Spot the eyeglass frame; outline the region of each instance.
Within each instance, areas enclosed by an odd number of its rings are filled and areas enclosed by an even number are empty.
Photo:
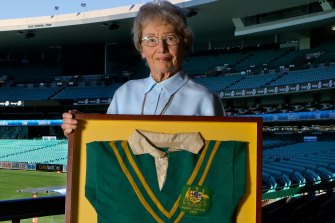
[[[160,38],[156,36],[152,35],[149,35],[145,36],[141,39],[141,43],[146,42],[143,44],[147,47],[153,47],[157,46],[160,42],[161,40],[165,41],[163,42],[169,46],[173,46],[178,44],[180,40],[178,36],[174,34],[170,34],[165,36],[164,36]],[[153,38],[157,40],[157,43],[155,45],[149,46],[148,43],[149,38]],[[174,37],[176,39],[176,43],[170,44],[165,40],[169,37]]]

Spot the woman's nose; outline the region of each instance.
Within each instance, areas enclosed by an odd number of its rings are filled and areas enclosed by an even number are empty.
[[[164,39],[161,39],[158,44],[157,46],[160,53],[163,53],[168,51],[168,45]]]

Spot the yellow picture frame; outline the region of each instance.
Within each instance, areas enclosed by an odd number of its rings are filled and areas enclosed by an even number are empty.
[[[121,115],[89,114],[75,114],[78,121],[78,127],[69,137],[69,144],[68,165],[67,169],[68,175],[65,218],[66,223],[93,223],[97,222],[97,217],[94,209],[85,196],[86,158],[86,143],[96,141],[126,140],[136,128],[151,131],[169,133],[192,132],[200,132],[203,138],[223,141],[230,140],[243,141],[248,142],[247,165],[247,191],[240,205],[236,218],[236,223],[261,223],[261,191],[262,177],[261,173],[262,133],[262,118],[238,117],[224,117],[156,116]]]

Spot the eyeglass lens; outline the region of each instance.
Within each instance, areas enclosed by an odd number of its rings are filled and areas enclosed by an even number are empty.
[[[160,40],[158,37],[154,36],[145,36],[142,40],[146,46],[153,47],[159,44]],[[179,41],[179,39],[174,35],[169,35],[162,38],[162,40],[168,45],[176,45]]]

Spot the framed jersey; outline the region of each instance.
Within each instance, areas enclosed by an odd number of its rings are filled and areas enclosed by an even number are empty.
[[[185,223],[189,222],[256,223],[261,223],[261,178],[262,122],[261,118],[239,117],[210,117],[118,115],[76,114],[78,125],[77,129],[69,136],[68,177],[66,200],[66,223],[123,222],[151,222],[176,222]]]

